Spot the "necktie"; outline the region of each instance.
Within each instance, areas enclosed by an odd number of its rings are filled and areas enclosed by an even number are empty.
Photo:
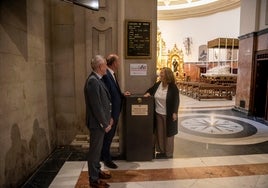
[[[113,73],[114,78],[117,83],[117,77],[115,73]]]
[[[115,81],[117,85],[118,86],[119,86],[116,74],[114,73],[113,73],[115,80]]]

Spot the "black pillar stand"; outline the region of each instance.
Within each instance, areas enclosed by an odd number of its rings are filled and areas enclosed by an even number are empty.
[[[126,97],[124,108],[124,120],[123,124],[124,130],[124,149],[125,157],[127,161],[148,161],[152,160],[153,156],[153,135],[154,113],[154,101],[153,97],[144,97],[141,95],[132,96]]]

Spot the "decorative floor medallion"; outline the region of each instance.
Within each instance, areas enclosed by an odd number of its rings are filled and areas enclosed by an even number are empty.
[[[268,137],[263,137],[264,133],[268,135],[268,127],[265,125],[258,122],[252,120],[239,117],[219,114],[196,113],[186,114],[179,114],[179,133],[177,137],[193,141],[213,144],[230,145],[239,145],[254,144],[263,142],[268,141]]]
[[[243,131],[243,126],[235,122],[223,119],[220,119],[213,116],[209,117],[211,118],[192,118],[186,119],[181,122],[181,125],[187,129],[198,132],[212,134],[230,134],[237,133]]]

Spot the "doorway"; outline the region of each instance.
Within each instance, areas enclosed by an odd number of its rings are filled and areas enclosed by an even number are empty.
[[[254,96],[253,115],[257,117],[263,118],[266,120],[268,120],[268,73],[267,75],[268,69],[268,53],[266,50],[266,53],[257,53],[256,57],[255,74],[255,83],[253,84],[254,88]]]

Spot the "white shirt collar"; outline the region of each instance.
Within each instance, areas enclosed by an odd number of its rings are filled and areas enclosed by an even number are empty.
[[[112,75],[114,76],[114,72],[111,68],[107,67],[107,68]]]
[[[108,70],[111,74],[114,80],[116,81],[115,75],[113,70],[108,67],[107,70],[108,68]]]
[[[102,77],[101,75],[94,71],[94,72],[100,80]]]

